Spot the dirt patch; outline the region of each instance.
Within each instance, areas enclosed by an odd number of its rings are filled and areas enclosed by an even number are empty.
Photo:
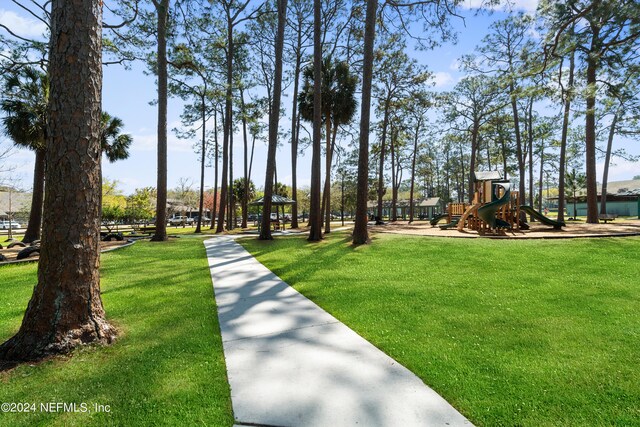
[[[618,220],[605,224],[588,224],[581,222],[574,222],[568,221],[566,226],[560,230],[556,230],[552,227],[535,222],[529,223],[530,230],[501,230],[494,233],[488,233],[480,234],[476,231],[465,229],[461,232],[455,228],[442,230],[437,226],[431,226],[428,221],[415,221],[410,224],[406,221],[397,221],[371,227],[372,232],[428,236],[460,238],[512,238],[525,239],[548,238],[562,238],[620,236],[627,236],[640,235],[640,220]]]
[[[6,248],[9,242],[1,242],[4,249],[0,249],[0,254],[4,255],[8,260],[4,262],[0,262],[0,265],[9,262],[16,261],[17,254],[25,248],[17,246],[10,249]],[[100,247],[102,252],[116,248],[130,243],[125,240],[123,241],[114,241],[102,242]],[[39,253],[35,253],[25,260],[27,261],[34,261],[39,259]]]

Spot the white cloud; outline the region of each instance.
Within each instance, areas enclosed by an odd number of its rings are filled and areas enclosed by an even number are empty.
[[[42,38],[43,34],[47,31],[46,25],[42,22],[30,18],[26,18],[15,13],[16,12],[0,9],[0,23],[8,27],[13,32],[19,36],[27,38]]]
[[[436,88],[439,88],[448,86],[454,83],[455,80],[451,74],[447,72],[435,72],[433,78],[435,85]]]
[[[523,11],[528,13],[532,13],[536,11],[538,4],[538,0],[504,0],[498,5],[492,6],[489,8],[493,10],[512,11]],[[464,9],[478,9],[483,6],[484,0],[464,0],[461,5]]]
[[[132,134],[133,142],[131,148],[132,151],[143,152],[151,152],[157,150],[157,136],[154,132],[150,134]],[[194,152],[193,144],[199,141],[181,139],[177,138],[173,132],[168,132],[167,139],[167,148],[168,152]]]

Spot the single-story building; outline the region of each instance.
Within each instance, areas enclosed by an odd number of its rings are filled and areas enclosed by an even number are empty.
[[[608,214],[615,214],[619,216],[631,216],[640,217],[640,178],[633,180],[629,180],[612,182],[608,183],[607,188],[606,210]],[[575,199],[577,199],[576,208],[578,216],[586,216],[586,196],[582,194]],[[567,194],[566,206],[567,212],[570,216],[574,216],[574,204],[571,196]],[[600,212],[600,205],[602,197],[600,184],[598,187],[598,212]]]
[[[432,197],[429,198],[414,200],[414,218],[416,219],[420,218],[425,219],[431,218],[441,211],[440,197]],[[397,200],[396,207],[397,217],[404,220],[408,219],[410,206],[409,200],[403,200]],[[382,206],[383,217],[391,218],[391,200],[383,200],[383,208]],[[377,201],[368,201],[367,206],[369,215],[376,216],[377,214]]]

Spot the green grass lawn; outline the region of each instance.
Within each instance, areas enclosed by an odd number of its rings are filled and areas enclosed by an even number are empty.
[[[110,413],[66,413],[48,414],[37,412],[33,414],[0,413],[0,426],[56,425],[61,426],[109,425],[120,426],[192,425],[229,426],[234,424],[217,317],[205,251],[201,239],[173,239],[165,243],[139,242],[132,246],[103,255],[101,269],[103,300],[108,317],[120,329],[120,337],[113,346],[83,348],[66,359],[57,359],[33,366],[23,366],[7,373],[0,373],[0,402],[24,402],[37,404],[49,402],[86,403],[94,410],[94,404],[109,405]],[[9,338],[18,328],[36,280],[36,264],[0,266],[0,342]]]
[[[273,243],[244,238],[241,243],[279,276],[415,373],[477,425],[490,426],[506,425],[547,426],[640,425],[640,317],[637,312],[640,305],[640,238],[613,239],[529,240],[450,239],[383,235],[376,236],[372,245],[353,248],[345,233],[334,233],[319,244],[306,243],[305,236],[278,237]]]

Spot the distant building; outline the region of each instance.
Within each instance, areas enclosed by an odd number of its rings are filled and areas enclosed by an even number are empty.
[[[440,198],[436,197],[414,200],[414,218],[428,219],[439,213],[441,209]],[[408,219],[410,206],[409,200],[398,200],[396,204],[397,216],[400,219]],[[391,217],[391,200],[383,200],[383,217]],[[369,201],[367,205],[369,215],[377,215],[377,201]]]
[[[18,192],[14,191],[9,191],[4,188],[0,190],[0,220],[8,220],[11,213],[12,219],[24,221],[28,218],[31,202],[31,193]]]
[[[634,180],[630,180],[610,182],[607,185],[606,209],[608,214],[616,214],[620,216],[631,216],[640,217],[640,178]],[[581,195],[576,198],[577,202],[576,207],[578,216],[586,216],[586,195]],[[571,196],[567,194],[566,208],[568,213],[573,217],[573,200]],[[598,202],[598,213],[600,210],[600,203],[602,198],[601,189],[601,185],[599,185],[597,198]]]

